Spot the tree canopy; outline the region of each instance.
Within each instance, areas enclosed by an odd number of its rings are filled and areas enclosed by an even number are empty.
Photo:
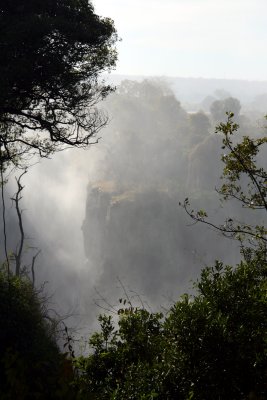
[[[212,103],[210,107],[210,112],[215,122],[223,121],[225,120],[226,112],[230,112],[230,111],[234,113],[237,118],[241,109],[241,105],[238,99],[232,97],[228,97],[223,100],[217,100]]]
[[[225,167],[223,171],[224,182],[218,192],[224,200],[237,200],[247,214],[250,211],[254,213],[261,212],[262,225],[242,223],[230,218],[221,226],[209,223],[205,210],[190,211],[188,199],[184,204],[185,209],[196,222],[204,222],[231,238],[238,239],[241,244],[241,261],[235,266],[225,265],[217,260],[214,265],[203,269],[199,280],[195,284],[195,295],[185,294],[174,304],[166,314],[150,312],[143,307],[135,307],[127,294],[125,300],[119,300],[122,305],[118,310],[118,324],[114,323],[111,316],[105,315],[99,318],[101,330],[89,338],[93,353],[75,360],[79,373],[76,382],[77,388],[81,396],[99,399],[152,399],[211,400],[215,399],[228,400],[253,399],[262,400],[266,398],[267,345],[267,302],[266,223],[266,171],[260,159],[261,150],[266,143],[266,136],[256,140],[245,136],[238,142],[233,137],[239,126],[233,122],[233,113],[228,113],[227,122],[219,124],[217,131],[223,134],[223,149],[225,153],[222,157]]]
[[[237,201],[245,211],[245,221],[239,221],[233,216],[229,216],[223,224],[219,225],[208,219],[208,213],[204,210],[200,210],[196,211],[190,208],[188,197],[184,202],[183,206],[188,215],[196,222],[204,223],[221,232],[224,236],[238,240],[240,242],[243,255],[260,254],[266,260],[267,231],[265,222],[267,209],[267,173],[265,168],[266,164],[263,153],[266,149],[267,137],[265,136],[253,139],[248,136],[243,136],[242,140],[236,143],[234,136],[239,129],[239,125],[234,122],[234,113],[228,112],[226,123],[220,123],[217,127],[217,132],[223,134],[222,147],[224,153],[221,158],[224,164],[223,175],[222,174],[223,184],[217,191],[223,200],[230,200]],[[253,211],[253,217],[250,216]]]
[[[25,277],[15,276],[11,274],[7,275],[1,267],[0,272],[0,316],[1,320],[0,339],[0,398],[7,400],[18,399],[22,400],[31,399],[72,399],[72,392],[69,386],[72,375],[68,367],[68,362],[65,356],[60,351],[56,343],[56,335],[59,323],[49,315],[47,305],[43,298],[43,293],[34,289],[30,281]]]
[[[197,292],[195,296],[185,295],[172,306],[168,314],[153,313],[143,308],[136,308],[130,303],[118,310],[119,320],[117,328],[111,317],[100,316],[101,331],[93,335],[89,340],[94,352],[87,357],[80,357],[76,362],[80,372],[76,384],[82,397],[96,399],[154,399],[171,400],[208,399],[237,400],[250,398],[261,399],[266,398],[266,343],[267,335],[266,266],[253,261],[249,263],[242,262],[235,268],[217,262],[213,268],[205,268],[196,287]]]
[[[116,32],[112,20],[96,15],[90,0],[73,0],[49,1],[34,0],[26,1],[21,0],[7,1],[0,4],[0,50],[1,54],[0,65],[0,141],[2,161],[18,162],[18,158],[32,150],[44,156],[63,146],[82,146],[90,144],[90,140],[106,122],[106,118],[95,108],[96,103],[103,98],[112,90],[110,86],[99,81],[99,74],[113,67],[116,61],[116,52],[114,46],[117,39]]]

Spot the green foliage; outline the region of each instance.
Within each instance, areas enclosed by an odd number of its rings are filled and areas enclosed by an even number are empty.
[[[263,222],[266,217],[267,207],[267,176],[264,152],[266,149],[267,137],[255,138],[244,136],[240,142],[237,142],[235,135],[238,131],[239,125],[233,121],[234,114],[230,112],[226,112],[227,121],[218,125],[216,132],[223,135],[223,143],[222,148],[224,152],[222,159],[224,166],[222,177],[223,183],[217,191],[223,200],[233,200],[238,202],[246,212],[244,215],[244,221],[236,220],[234,216],[229,216],[221,226],[209,220],[206,211],[202,210],[196,211],[192,209],[188,198],[186,198],[182,206],[190,217],[195,221],[204,223],[216,229],[226,236],[240,241],[243,256],[250,257],[252,252],[256,252],[258,256],[262,258],[266,257],[267,231],[265,223]],[[253,210],[253,217],[249,214]]]
[[[67,361],[65,356],[61,355],[55,341],[53,330],[48,322],[43,304],[39,300],[37,292],[33,288],[31,283],[26,279],[11,275],[7,276],[6,272],[0,271],[0,316],[1,320],[0,339],[0,399],[47,399],[45,398],[57,399],[64,398],[69,399],[73,398],[69,384],[70,375],[67,366]]]
[[[185,295],[173,306],[165,317],[161,314],[154,314],[142,309],[124,308],[119,311],[119,319],[117,327],[110,316],[103,316],[99,318],[101,329],[100,333],[95,333],[90,340],[93,351],[88,357],[82,357],[77,360],[77,367],[80,371],[80,376],[76,382],[82,398],[111,399],[215,399],[235,399],[248,398],[249,394],[254,393],[264,399],[266,395],[267,341],[267,266],[255,260],[248,263],[242,262],[235,268],[217,262],[214,267],[203,269],[200,280],[196,284],[196,295],[192,297]]]
[[[249,264],[243,262],[235,269],[217,262],[214,268],[207,268],[203,270],[200,281],[196,284],[198,295],[193,299],[185,298],[183,302],[178,302],[173,308],[168,321],[169,327],[176,338],[178,365],[186,389],[185,394],[190,390],[189,383],[193,384],[194,398],[199,399],[207,398],[236,399],[246,398],[251,391],[266,396],[266,359],[267,320],[266,316],[267,298],[266,265],[259,265],[256,261]]]
[[[110,399],[149,399],[214,400],[267,399],[267,273],[266,250],[266,225],[240,223],[229,217],[223,226],[211,223],[205,210],[194,211],[189,209],[189,200],[185,198],[184,207],[188,214],[197,222],[203,222],[217,229],[225,235],[240,240],[243,259],[237,266],[226,266],[217,261],[213,267],[204,268],[198,281],[195,285],[195,296],[184,295],[178,302],[174,304],[166,315],[152,313],[144,309],[126,307],[119,310],[117,323],[109,316],[101,316],[99,320],[101,328],[100,332],[93,335],[90,340],[92,351],[88,357],[82,357],[76,360],[79,376],[75,382],[81,398]],[[232,135],[239,127],[233,120],[233,113],[228,113],[226,123],[219,124],[217,131],[223,134],[223,149],[227,152],[222,159],[225,165],[223,175],[224,183],[218,192],[225,200],[232,199],[237,200],[246,211],[254,211],[266,212],[266,174],[264,166],[258,166],[260,161],[260,151],[266,142],[266,138],[258,139],[243,138],[242,142],[233,144]]]
[[[256,155],[257,156],[267,142],[267,136],[257,139],[252,139],[248,136],[244,136],[241,142],[234,145],[232,136],[237,131],[239,126],[233,122],[234,113],[228,113],[228,118],[225,124],[221,123],[217,128],[217,132],[220,132],[224,135],[223,140],[223,149],[229,149],[228,153],[223,155],[222,159],[225,165],[223,172],[223,178],[227,181],[221,187],[220,192],[224,197],[224,199],[235,198],[243,203],[244,206],[254,209],[265,209],[267,212],[267,203],[266,199],[267,195],[267,174],[265,170],[262,166],[257,165]],[[242,178],[244,174],[249,179],[245,191],[242,184]]]
[[[147,310],[129,307],[131,308],[123,308],[118,311],[119,318],[118,325],[118,329],[115,328],[114,323],[110,316],[100,316],[99,319],[101,328],[101,332],[93,335],[90,340],[90,344],[94,351],[93,355],[86,357],[82,357],[77,360],[77,367],[80,369],[81,375],[80,379],[76,382],[82,395],[92,396],[92,398],[103,399],[110,398],[117,399],[136,398],[151,399],[156,397],[154,375],[154,368],[157,368],[157,358],[162,340],[162,314],[154,314],[147,311]]]

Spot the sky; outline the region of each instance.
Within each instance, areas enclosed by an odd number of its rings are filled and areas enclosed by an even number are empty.
[[[118,45],[119,57],[115,73],[132,75],[195,77],[229,79],[267,80],[267,0],[92,0],[96,13],[114,20],[121,41]]]

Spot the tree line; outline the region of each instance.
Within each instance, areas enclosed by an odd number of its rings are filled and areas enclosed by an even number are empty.
[[[239,143],[233,139],[238,128],[230,112],[226,120],[218,124],[217,130],[222,134],[223,159],[223,183],[218,191],[224,200],[236,200],[247,211],[263,211],[265,216],[262,224],[255,225],[229,218],[221,225],[215,225],[208,217],[208,210],[191,210],[189,198],[181,205],[196,223],[208,224],[240,243],[240,262],[234,266],[223,265],[219,260],[212,266],[203,269],[200,278],[195,285],[195,296],[186,294],[164,313],[153,313],[142,306],[136,306],[126,291],[116,310],[116,322],[108,314],[100,316],[100,331],[90,336],[91,351],[89,355],[75,356],[71,337],[67,327],[63,328],[65,353],[60,351],[56,343],[56,321],[52,319],[41,296],[23,271],[13,274],[7,256],[0,273],[0,313],[2,322],[0,332],[0,399],[7,399],[182,399],[264,399],[267,395],[266,382],[267,364],[266,227],[265,222],[266,214],[267,175],[265,170],[258,162],[260,152],[264,151],[267,140],[266,136],[255,139],[245,135]],[[12,165],[18,168],[28,165],[32,153],[44,157],[65,147],[82,147],[89,144],[99,130],[106,122],[106,117],[95,109],[95,104],[113,90],[99,81],[99,74],[115,65],[116,53],[114,47],[117,37],[113,22],[96,15],[91,3],[86,0],[28,1],[17,0],[0,4],[0,154],[2,199],[6,171]],[[165,96],[166,106],[170,113],[176,113],[171,96]],[[232,102],[233,109],[238,104]]]

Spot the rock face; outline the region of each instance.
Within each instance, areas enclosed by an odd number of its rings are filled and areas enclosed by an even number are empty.
[[[222,147],[222,139],[219,135],[215,134],[209,136],[202,142],[195,146],[190,152],[188,158],[187,190],[190,193],[197,191],[206,190],[214,190],[214,188],[220,184],[220,177],[222,173],[223,165],[221,161]]]
[[[179,229],[181,216],[179,211],[177,198],[171,196],[167,191],[152,189],[142,190],[137,188],[129,190],[118,189],[110,182],[103,182],[98,185],[89,187],[85,221],[83,225],[84,242],[86,254],[91,263],[101,270],[98,285],[107,287],[110,282],[118,277],[134,288],[152,297],[164,289],[165,283],[182,274],[182,268],[178,268],[179,260],[179,254],[178,249],[186,247],[187,241],[186,235],[180,235]]]
[[[205,208],[210,216],[215,215],[217,224],[225,219],[221,210],[214,209],[218,199],[214,193],[214,188],[218,183],[221,172],[219,163],[221,156],[221,138],[211,133],[209,115],[202,112],[188,114],[167,86],[160,83],[145,81],[141,83],[125,81],[107,103],[109,112],[113,117],[108,129],[109,139],[97,170],[99,174],[97,179],[104,179],[89,184],[85,219],[83,225],[84,246],[93,283],[101,292],[109,290],[117,295],[117,276],[129,287],[154,302],[160,303],[163,295],[177,297],[190,287],[190,280],[196,279],[203,265],[213,263],[215,258],[232,262],[231,256],[233,252],[229,241],[225,241],[205,226],[200,224],[192,226],[192,222],[183,209],[179,205],[185,197],[194,198],[196,209]]]
[[[98,270],[98,277],[95,283],[100,292],[115,289],[117,284],[115,279],[120,278],[130,289],[144,296],[153,304],[161,302],[164,296],[176,298],[190,287],[190,279],[195,279],[204,263],[213,260],[214,256],[208,253],[212,242],[216,243],[218,239],[213,233],[201,225],[190,228],[189,223],[184,211],[179,206],[179,193],[171,193],[163,188],[125,188],[119,187],[113,182],[99,182],[89,185],[86,212],[86,217],[83,224],[84,243],[86,255],[92,266]],[[226,252],[226,245],[223,241],[219,253]]]

